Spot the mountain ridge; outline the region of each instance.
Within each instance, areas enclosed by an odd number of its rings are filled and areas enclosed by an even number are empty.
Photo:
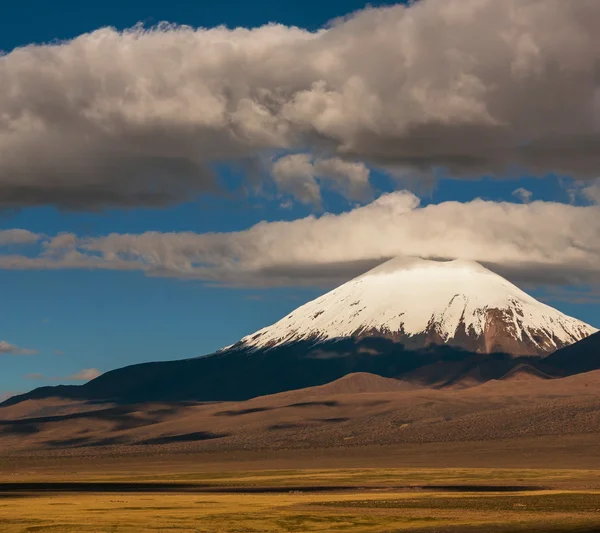
[[[68,406],[60,402],[47,401],[20,413],[11,408],[0,411],[0,453],[21,454],[81,454],[91,458],[96,454],[146,454],[152,449],[158,453],[176,452],[305,449],[345,448],[373,445],[444,443],[500,441],[507,447],[506,440],[527,437],[554,439],[567,436],[597,435],[600,428],[600,371],[554,380],[534,380],[528,382],[493,380],[475,387],[442,389],[412,388],[372,375],[350,375],[345,379],[325,385],[258,397],[243,402],[179,403],[149,403],[120,406],[108,402],[99,407],[97,402]]]

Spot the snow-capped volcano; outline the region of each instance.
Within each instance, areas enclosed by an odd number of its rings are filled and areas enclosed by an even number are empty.
[[[398,258],[387,262],[300,307],[278,322],[242,339],[236,346],[247,348],[269,348],[298,341],[325,341],[349,337],[359,339],[368,336],[380,336],[402,343],[409,347],[420,347],[432,344],[448,344],[479,353],[503,352],[518,355],[545,355],[584,338],[598,330],[538,301],[505,279],[475,262],[460,260],[442,262],[408,258]]]

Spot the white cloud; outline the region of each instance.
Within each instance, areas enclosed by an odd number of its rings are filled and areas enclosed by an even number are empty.
[[[329,182],[331,187],[337,190],[345,197],[351,200],[359,201],[363,201],[371,198],[372,192],[369,181],[370,175],[369,169],[362,163],[345,161],[339,158],[331,158],[327,159],[319,159],[315,161],[314,167],[316,175]]]
[[[0,230],[0,246],[13,245],[21,245],[34,244],[38,242],[42,239],[41,235],[22,229],[11,229],[7,230]]]
[[[310,154],[292,154],[277,159],[272,166],[272,173],[276,184],[280,192],[289,194],[299,201],[320,208],[322,203],[321,190],[322,185],[334,189],[349,200],[362,201],[370,199],[372,195],[372,190],[369,182],[370,171],[363,163],[346,161],[339,158],[318,159],[314,160]]]
[[[84,369],[72,375],[61,377],[53,376],[55,377],[48,377],[41,373],[32,373],[25,376],[26,379],[36,380],[55,381],[90,381],[102,375],[104,373],[99,370],[95,368],[87,368],[89,369]]]
[[[39,256],[0,255],[0,268],[11,269],[72,268],[140,270],[149,275],[200,279],[217,284],[267,286],[330,285],[351,277],[387,258],[400,255],[428,258],[468,259],[482,262],[514,281],[548,284],[600,284],[600,209],[597,205],[579,206],[537,201],[528,204],[475,200],[467,203],[447,202],[422,206],[418,197],[406,190],[382,196],[369,204],[338,215],[311,216],[290,222],[262,222],[245,231],[229,233],[174,233],[112,234],[100,237],[69,239],[63,248],[42,248]]]
[[[591,201],[599,205],[600,205],[600,179],[597,179],[590,185],[584,188],[583,191],[584,195]]]
[[[311,204],[317,207],[321,207],[321,194],[320,187],[315,178],[313,165],[310,154],[293,154],[281,158],[274,162],[272,166],[272,171],[273,177],[278,188],[282,192],[292,196],[302,203]]]
[[[210,169],[213,162],[247,161],[286,151],[311,151],[316,159],[340,157],[374,166],[408,168],[425,173],[440,167],[457,176],[509,173],[516,165],[538,175],[549,171],[584,178],[594,177],[600,164],[600,87],[597,76],[600,57],[600,3],[595,0],[422,0],[409,5],[362,11],[315,32],[275,24],[253,29],[197,29],[163,24],[149,31],[138,27],[121,33],[107,27],[59,44],[22,47],[0,57],[0,206],[8,207],[49,204],[80,208],[168,204],[220,188]]]
[[[34,355],[38,353],[37,350],[26,349],[9,343],[5,341],[0,341],[0,355],[10,355],[17,356]]]
[[[512,195],[519,199],[524,203],[528,203],[531,201],[533,194],[532,192],[522,187],[519,188],[512,192]]]

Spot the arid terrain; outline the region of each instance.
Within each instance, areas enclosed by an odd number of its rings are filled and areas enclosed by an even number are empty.
[[[352,374],[326,385],[261,397],[243,402],[114,405],[105,403],[75,402],[56,399],[26,401],[0,410],[0,451],[3,455],[60,454],[82,455],[147,453],[157,448],[177,452],[224,452],[353,448],[375,445],[383,447],[403,445],[489,443],[518,439],[551,440],[596,438],[600,430],[600,371],[559,379],[546,379],[526,368],[508,374],[505,379],[472,386],[468,379],[445,389],[420,388],[415,385],[368,374]]]
[[[30,400],[0,409],[0,525],[3,532],[77,533],[198,532],[348,532],[383,533],[394,531],[478,533],[483,532],[568,532],[593,533],[600,530],[600,370],[552,380],[532,368],[522,367],[499,379],[480,384],[468,377],[440,390],[365,373],[351,374],[326,385],[260,397],[245,402],[116,404],[58,399]]]

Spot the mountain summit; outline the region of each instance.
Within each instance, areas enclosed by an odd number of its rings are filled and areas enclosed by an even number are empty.
[[[475,262],[459,260],[441,262],[410,258],[395,258],[381,265],[300,307],[278,322],[242,339],[236,348],[265,349],[301,341],[319,342],[345,338],[360,339],[371,336],[382,337],[401,343],[410,348],[417,348],[434,344],[446,344],[463,348],[471,352],[484,353],[502,352],[517,355],[533,355],[544,356],[587,337],[598,330],[538,301],[505,279]]]

